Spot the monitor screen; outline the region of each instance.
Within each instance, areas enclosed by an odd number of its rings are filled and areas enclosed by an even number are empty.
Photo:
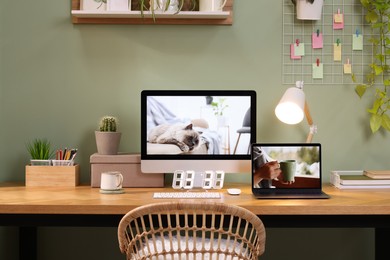
[[[256,91],[232,90],[228,91],[196,90],[173,91],[169,90],[146,90],[141,92],[141,170],[145,173],[172,173],[177,170],[192,170],[196,171],[221,170],[227,173],[239,173],[243,172],[250,173],[251,169],[250,144],[256,141]]]

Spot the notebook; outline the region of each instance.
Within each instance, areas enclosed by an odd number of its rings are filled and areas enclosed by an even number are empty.
[[[322,199],[330,197],[322,191],[322,177],[321,144],[317,143],[289,143],[285,144],[277,143],[257,143],[251,145],[252,181],[252,189],[253,195],[257,198],[303,198]]]

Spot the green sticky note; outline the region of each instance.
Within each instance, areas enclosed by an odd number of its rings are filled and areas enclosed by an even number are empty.
[[[294,44],[294,52],[295,56],[304,56],[305,54],[305,48],[303,43],[299,43],[298,45],[296,44]]]
[[[321,63],[320,62],[317,66],[317,63],[313,63],[312,66],[312,75],[313,79],[322,79],[323,77],[323,64]]]
[[[355,50],[363,50],[363,35],[361,34],[353,34],[353,44],[352,49]]]

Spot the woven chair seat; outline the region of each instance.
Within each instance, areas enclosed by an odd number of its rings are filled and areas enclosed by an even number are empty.
[[[118,238],[121,252],[127,255],[127,259],[165,259],[169,260],[178,259],[217,259],[252,260],[257,259],[264,252],[265,244],[265,229],[260,219],[249,211],[240,207],[220,203],[198,202],[181,202],[166,202],[147,205],[132,210],[123,217],[118,227]]]
[[[234,260],[243,259],[233,255],[239,255],[241,245],[234,241],[229,241],[225,239],[220,239],[220,245],[215,243],[211,244],[211,240],[208,238],[204,238],[204,243],[200,237],[189,237],[187,241],[185,237],[180,237],[180,244],[178,238],[170,238],[166,236],[162,238],[156,235],[156,244],[151,240],[140,249],[140,256],[144,258],[143,252],[149,252],[149,254],[157,256],[155,259],[177,260],[186,259],[190,260],[200,259],[209,260],[225,259],[225,255],[230,255],[233,257],[226,258]],[[222,252],[220,254],[216,253],[218,249]],[[196,252],[205,252],[203,253],[194,253]],[[213,253],[207,253],[209,252],[215,252]],[[248,255],[244,256],[248,258]],[[132,259],[138,259],[137,257]],[[192,253],[185,253],[190,252]]]

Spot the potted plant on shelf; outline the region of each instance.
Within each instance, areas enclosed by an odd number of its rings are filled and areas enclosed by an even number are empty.
[[[99,130],[95,132],[97,150],[99,154],[108,155],[116,155],[118,152],[121,135],[121,133],[117,131],[118,121],[116,117],[110,116],[104,116],[100,121],[99,126]]]
[[[212,101],[211,103],[212,109],[213,107],[214,114],[217,118],[217,122],[219,127],[221,127],[226,125],[226,118],[223,113],[224,111],[228,106],[225,102],[226,99],[224,98],[219,98],[218,102]]]
[[[31,165],[50,165],[51,163],[50,159],[53,155],[54,153],[52,149],[51,150],[51,145],[49,141],[45,139],[34,139],[34,140],[26,145],[28,151],[31,157],[30,162]]]
[[[195,9],[197,2],[196,0],[136,0],[138,1],[138,5],[139,6],[134,9],[139,9],[141,13],[141,16],[144,17],[145,13],[143,12],[148,11],[150,11],[152,16],[153,20],[155,20],[155,17],[156,11],[162,13],[162,12],[171,11],[175,14],[179,13],[183,8],[183,7],[188,1],[190,6],[189,10],[195,10]]]
[[[389,20],[390,12],[390,4],[388,1],[378,0],[361,0],[362,5],[367,11],[365,18],[368,23],[370,24],[373,31],[369,40],[369,42],[373,44],[372,62],[369,66],[369,73],[366,75],[367,83],[360,83],[356,85],[355,90],[358,96],[361,98],[366,94],[366,91],[371,89],[375,90],[375,94],[373,98],[372,107],[367,110],[370,115],[370,127],[373,134],[382,128],[390,132],[390,119],[389,115],[390,109],[390,96],[388,92],[390,85],[390,68],[387,62],[390,61],[390,45],[389,28],[390,24]],[[352,75],[352,79],[356,84],[356,79],[354,75]]]
[[[296,8],[297,15],[297,19],[304,20],[319,20],[321,19],[323,3],[324,0],[291,0],[294,5]]]

